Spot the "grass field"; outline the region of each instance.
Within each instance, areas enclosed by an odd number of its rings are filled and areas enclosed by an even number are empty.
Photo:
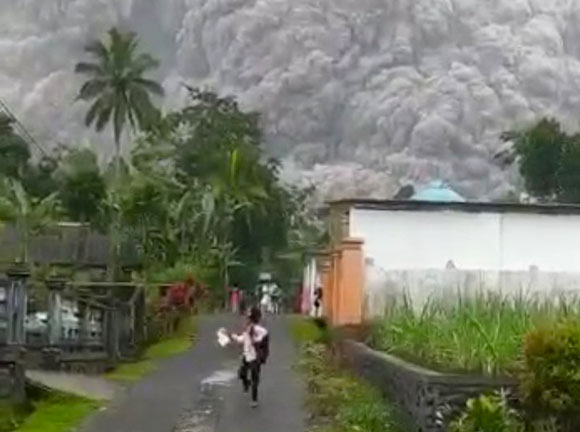
[[[99,408],[99,403],[94,401],[74,396],[58,394],[41,401],[35,406],[35,410],[14,432],[72,432],[84,419],[90,413]]]

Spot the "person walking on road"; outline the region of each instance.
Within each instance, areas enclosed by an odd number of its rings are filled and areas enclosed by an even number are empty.
[[[244,391],[247,392],[251,391],[251,407],[258,407],[258,391],[262,365],[266,363],[269,353],[269,334],[266,328],[260,325],[262,315],[259,308],[253,306],[248,315],[248,321],[245,330],[240,334],[230,334],[231,339],[241,345],[243,349],[242,356],[242,362],[239,371],[239,377],[242,382]]]

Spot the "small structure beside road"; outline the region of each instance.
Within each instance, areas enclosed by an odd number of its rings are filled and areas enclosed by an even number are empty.
[[[580,229],[580,206],[564,205],[467,202],[460,200],[426,201],[415,198],[431,196],[428,189],[405,201],[343,200],[330,203],[328,222],[331,239],[327,250],[314,254],[305,271],[303,298],[303,312],[310,312],[315,285],[323,285],[323,312],[334,324],[354,324],[381,316],[388,305],[406,298],[418,310],[433,296],[452,296],[460,292],[465,295],[483,290],[500,292],[505,295],[532,295],[544,297],[558,297],[580,294]],[[434,197],[450,196],[456,193],[440,191]]]

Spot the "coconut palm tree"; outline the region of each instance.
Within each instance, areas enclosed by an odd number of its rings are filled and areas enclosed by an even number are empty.
[[[136,34],[131,32],[124,33],[112,27],[104,41],[94,41],[86,46],[86,52],[93,57],[94,62],[81,62],[76,65],[75,71],[88,77],[79,92],[78,99],[92,102],[85,118],[86,125],[90,127],[94,125],[97,131],[102,131],[112,119],[117,155],[120,156],[120,139],[127,121],[133,130],[146,128],[157,115],[157,111],[151,100],[151,95],[162,96],[164,92],[162,86],[155,81],[144,77],[147,72],[156,69],[159,65],[158,61],[148,54],[138,52],[139,44]]]
[[[79,92],[78,99],[92,102],[84,120],[88,127],[94,126],[99,133],[112,121],[115,146],[115,190],[119,188],[121,164],[121,137],[124,129],[128,122],[132,130],[145,129],[154,121],[158,113],[151,99],[151,95],[163,96],[163,88],[155,81],[145,77],[146,73],[158,67],[159,63],[150,55],[138,51],[139,45],[136,34],[131,32],[122,32],[113,27],[103,41],[94,41],[86,46],[86,52],[92,56],[93,62],[81,62],[76,65],[75,71],[88,77]],[[118,231],[119,215],[117,211],[111,227],[112,262],[109,276],[114,277],[119,244]],[[119,206],[114,204],[114,209]]]

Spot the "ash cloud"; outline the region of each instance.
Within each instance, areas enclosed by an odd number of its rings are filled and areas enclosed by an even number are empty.
[[[0,96],[43,143],[74,142],[87,137],[107,155],[112,150],[109,138],[88,132],[81,124],[86,106],[73,102],[80,80],[71,73],[87,39],[101,34],[114,23],[138,30],[146,47],[164,62],[159,75],[167,90],[166,106],[179,106],[185,97],[181,82],[212,86],[224,94],[235,94],[246,107],[262,112],[268,151],[285,161],[284,177],[293,182],[318,182],[324,197],[390,196],[401,183],[443,178],[470,198],[501,196],[518,180],[513,172],[504,172],[492,163],[492,155],[500,148],[499,133],[508,128],[522,126],[544,115],[555,116],[568,127],[576,130],[580,105],[580,1],[569,0],[263,0],[0,0]]]

